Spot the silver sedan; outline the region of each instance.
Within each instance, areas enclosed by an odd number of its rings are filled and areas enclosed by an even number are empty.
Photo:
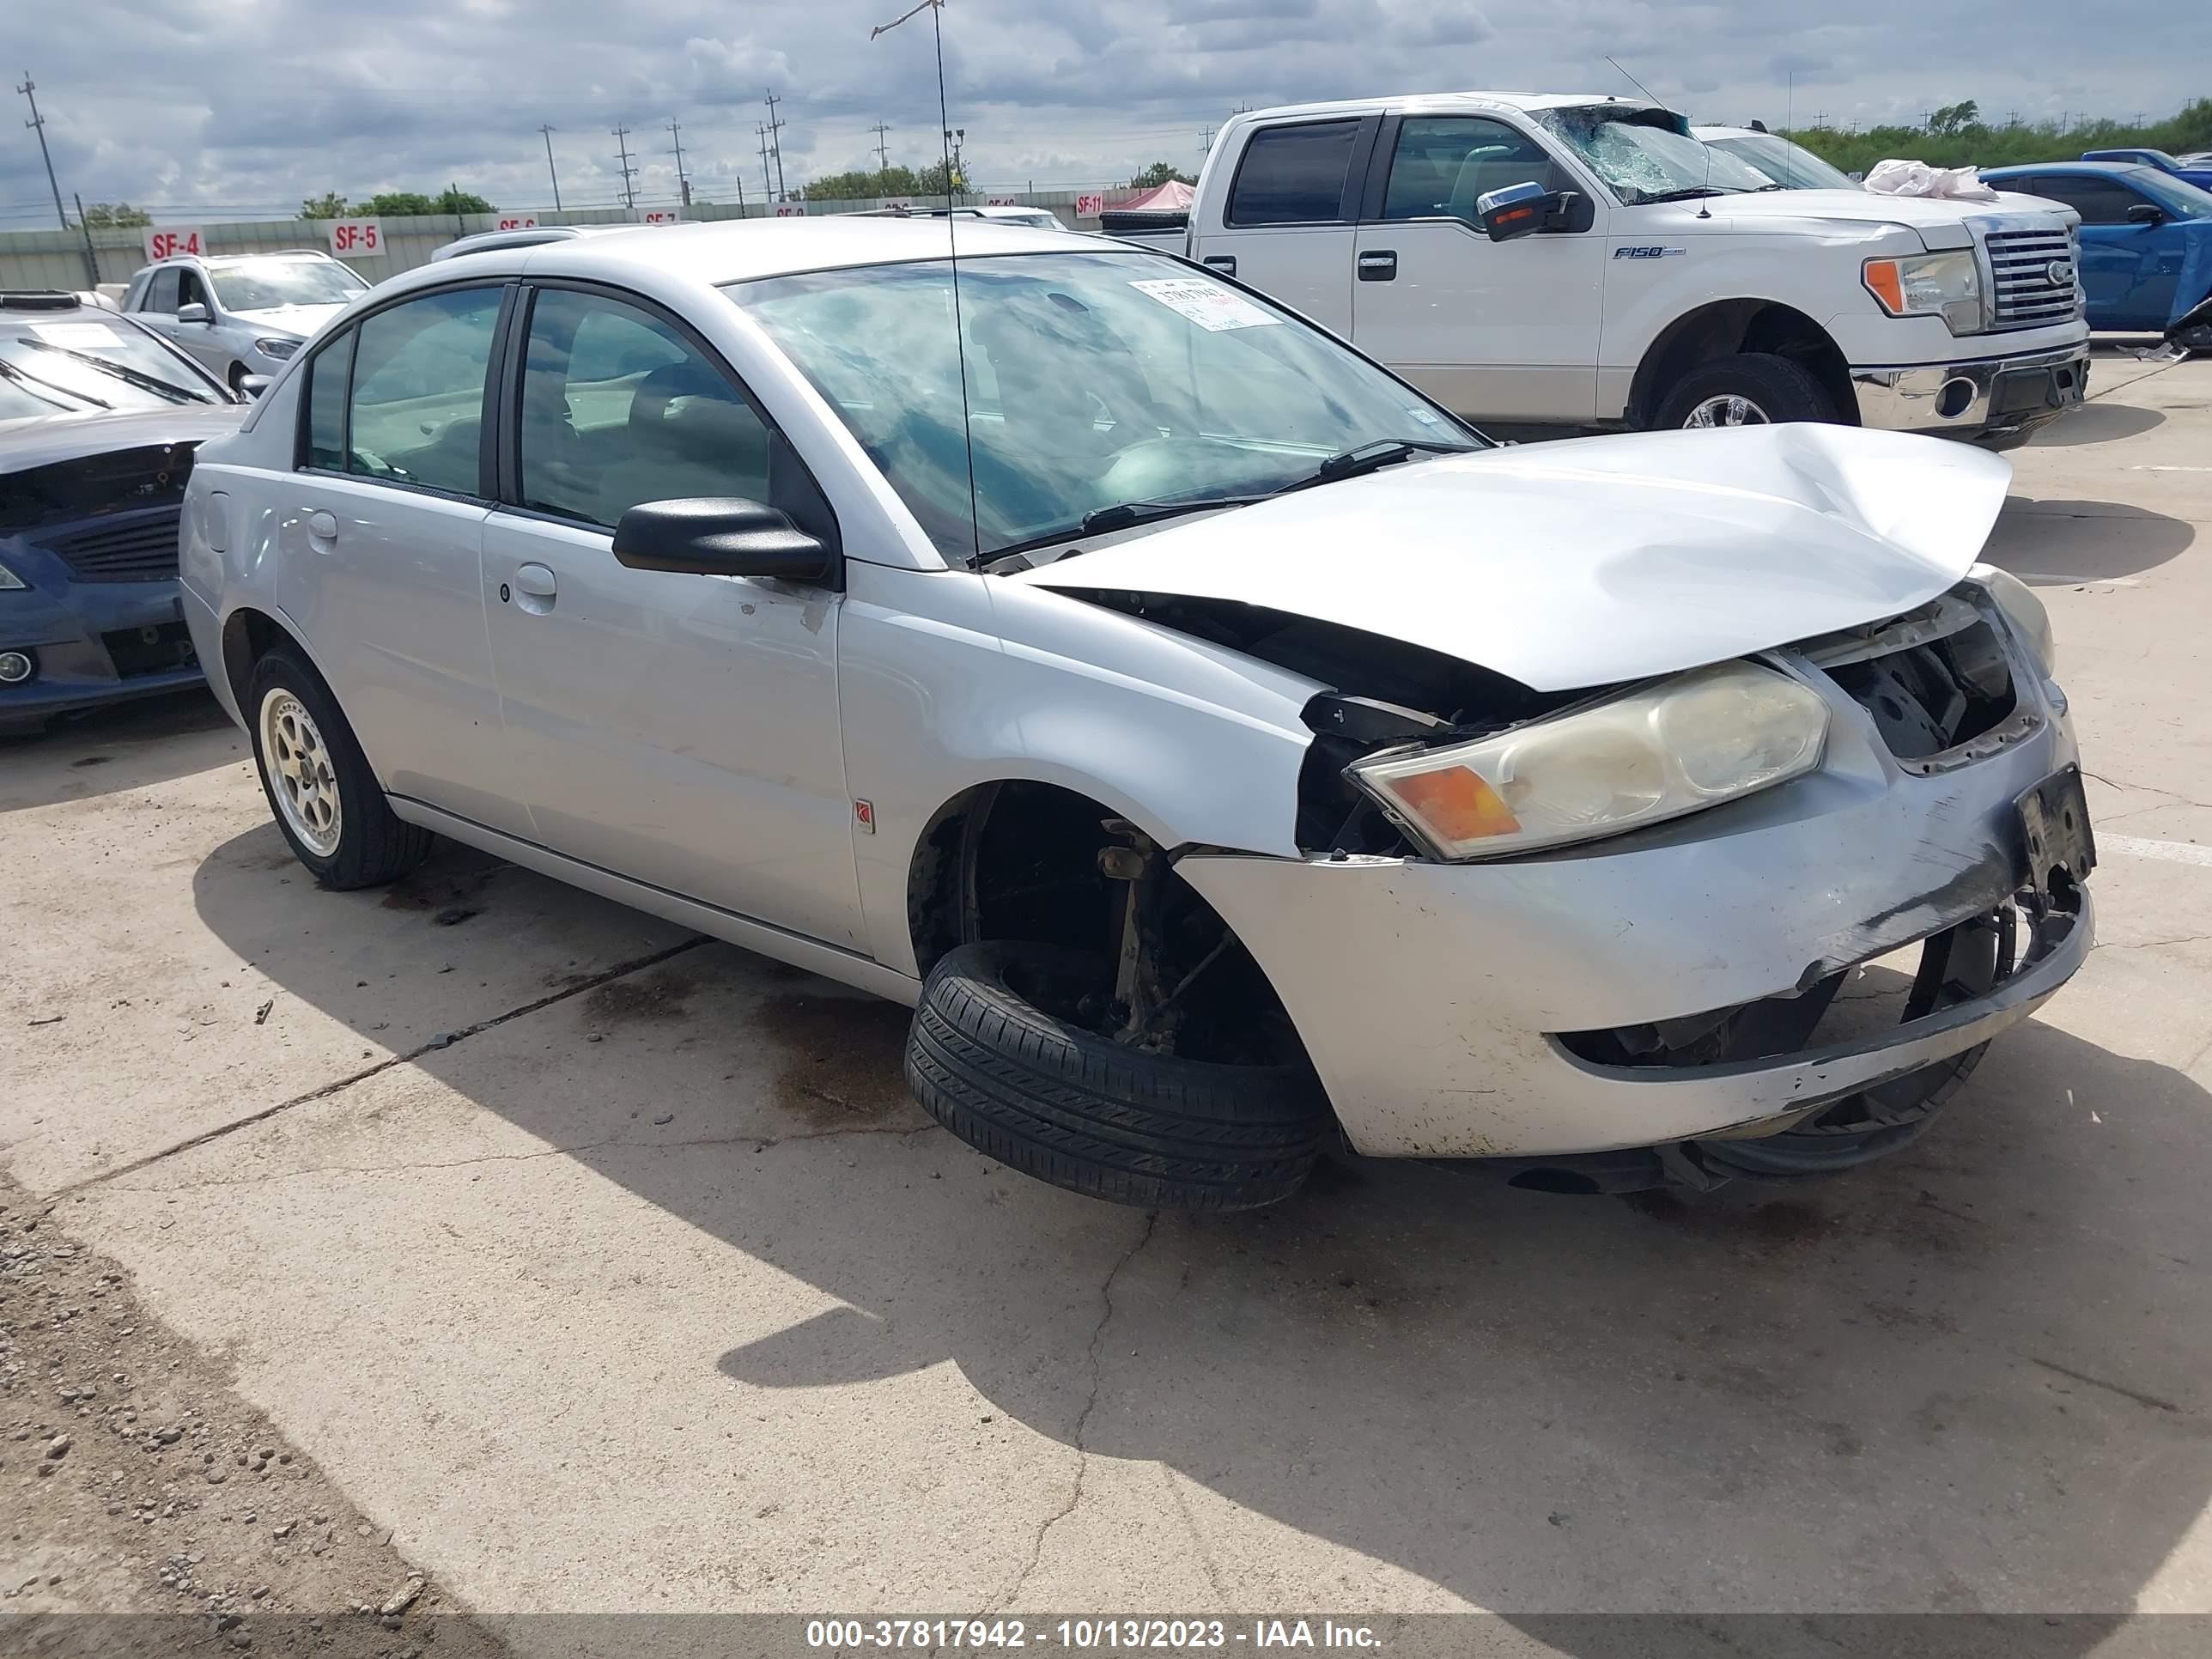
[[[456,258],[384,283],[322,331],[231,438],[207,444],[191,478],[182,542],[186,617],[220,696],[248,732],[278,827],[325,886],[392,880],[443,836],[916,1008],[906,1064],[915,1093],[945,1126],[1007,1164],[1073,1189],[1129,1203],[1231,1208],[1286,1196],[1331,1145],[1377,1156],[1491,1160],[1528,1185],[1584,1191],[1851,1168],[1913,1140],[1991,1040],[2054,992],[2088,950],[2093,843],[2044,612],[2027,587],[1976,561],[2010,476],[2002,459],[1924,439],[1814,425],[1625,436],[1499,449],[1396,377],[1271,301],[1173,257],[989,223],[848,218],[628,231]]]

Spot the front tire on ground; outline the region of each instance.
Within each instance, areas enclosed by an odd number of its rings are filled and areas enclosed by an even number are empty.
[[[1077,1193],[1136,1206],[1221,1211],[1255,1207],[1286,1199],[1304,1182],[1330,1134],[1333,1116],[1317,1079],[1307,1065],[1232,1065],[1183,1059],[1124,1046],[1069,1018],[1089,991],[1112,980],[1103,958],[1065,947],[995,940],[959,947],[940,958],[926,981],[908,1040],[905,1073],[913,1094],[934,1119],[960,1139],[1018,1170]]]
[[[1662,400],[1652,424],[1657,429],[1751,425],[1787,422],[1837,422],[1841,417],[1830,395],[1811,373],[1796,362],[1770,353],[1743,353],[1705,363],[1686,374]]]
[[[277,825],[294,853],[325,887],[347,890],[389,883],[419,865],[434,843],[430,832],[397,818],[332,695],[315,671],[292,651],[278,646],[256,662],[245,706],[258,771]]]

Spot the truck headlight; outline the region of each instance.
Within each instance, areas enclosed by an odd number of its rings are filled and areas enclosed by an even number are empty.
[[[1988,563],[1976,563],[1968,572],[1969,578],[1982,584],[2027,647],[2045,679],[2055,676],[2055,638],[2046,608],[2032,587],[2010,573]]]
[[[295,338],[257,338],[253,343],[256,349],[270,358],[280,361],[288,359],[298,350],[301,342]]]
[[[1986,324],[1979,267],[1972,252],[1964,250],[1923,255],[1867,259],[1863,265],[1863,283],[1887,313],[1895,317],[1925,314],[1942,315],[1954,334],[1980,332]]]
[[[1437,856],[1449,860],[1486,858],[1614,835],[1720,804],[1811,770],[1820,762],[1828,722],[1827,705],[1812,689],[1774,670],[1739,660],[1694,671],[1586,708],[1467,743],[1437,748],[1389,751],[1354,763],[1348,774],[1386,812]]]

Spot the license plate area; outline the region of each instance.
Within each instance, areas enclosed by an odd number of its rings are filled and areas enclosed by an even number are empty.
[[[2084,883],[2097,864],[2096,849],[2079,767],[2070,766],[2022,793],[2017,799],[2026,863],[2026,884],[2039,894],[2057,895],[2064,888]]]

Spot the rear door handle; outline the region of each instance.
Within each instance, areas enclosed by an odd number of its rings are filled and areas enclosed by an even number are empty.
[[[543,614],[552,607],[557,593],[557,584],[555,574],[549,567],[533,562],[522,564],[514,573],[514,584],[522,609],[532,614]]]
[[[338,532],[337,520],[333,514],[325,510],[314,510],[308,514],[307,526],[310,536],[322,541],[335,540]]]
[[[1397,271],[1397,256],[1395,251],[1376,250],[1359,252],[1357,260],[1357,273],[1358,280],[1365,282],[1384,282],[1395,280]]]
[[[1204,257],[1202,263],[1209,267],[1219,270],[1225,275],[1235,276],[1237,270],[1237,258],[1233,256],[1212,255]]]

